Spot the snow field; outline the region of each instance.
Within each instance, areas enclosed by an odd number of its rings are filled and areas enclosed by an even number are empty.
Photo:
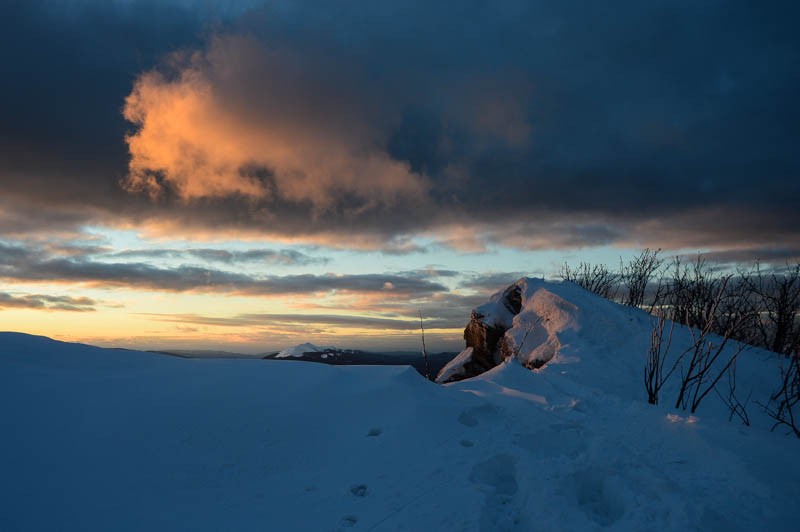
[[[728,420],[723,403],[711,395],[696,414],[671,409],[670,401],[648,406],[642,382],[643,347],[649,342],[649,316],[591,296],[573,285],[531,282],[526,289],[538,315],[554,312],[545,302],[567,310],[541,338],[557,337],[558,350],[544,367],[532,372],[513,359],[475,378],[444,386],[434,385],[406,367],[333,366],[246,359],[188,359],[70,344],[13,333],[0,333],[0,465],[4,474],[0,487],[0,531],[113,530],[442,530],[446,531],[669,530],[797,530],[800,477],[797,440],[769,430],[769,422],[751,403],[752,428]],[[777,359],[764,351],[751,351],[740,360],[740,386],[757,398],[772,386]]]

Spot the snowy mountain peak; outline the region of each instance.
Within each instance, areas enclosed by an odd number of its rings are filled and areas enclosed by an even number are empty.
[[[317,346],[311,343],[303,343],[285,349],[279,352],[274,358],[285,358],[292,357],[297,358],[301,357],[306,353],[336,351],[336,348],[332,347],[323,347]]]

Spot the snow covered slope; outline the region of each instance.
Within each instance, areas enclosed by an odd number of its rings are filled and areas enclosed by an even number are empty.
[[[646,404],[637,388],[642,369],[629,361],[637,330],[624,324],[646,324],[626,309],[595,316],[595,309],[609,310],[598,301],[571,300],[581,311],[580,330],[563,329],[557,356],[535,373],[514,362],[504,363],[476,378],[441,387],[425,380],[410,368],[323,365],[262,360],[185,359],[130,351],[102,349],[13,333],[0,333],[0,531],[76,530],[89,531],[177,530],[468,530],[795,530],[800,514],[796,502],[800,496],[798,441],[758,426],[745,428],[713,412],[695,417]]]
[[[497,344],[494,355],[497,362],[511,356],[524,366],[538,369],[529,386],[540,387],[549,382],[578,391],[594,390],[598,393],[632,401],[647,401],[643,379],[645,359],[650,344],[654,318],[642,310],[620,305],[591,293],[570,282],[556,282],[524,277],[509,287],[494,294],[489,301],[474,310],[472,319],[504,331]],[[737,394],[743,400],[749,396],[751,400],[748,410],[752,422],[763,427],[771,427],[771,421],[753,402],[766,403],[773,388],[778,382],[781,359],[778,355],[755,348],[748,348],[737,357]],[[461,369],[473,356],[472,347],[468,347],[441,370],[438,381],[445,382],[460,375]],[[669,354],[671,360],[692,344],[692,336],[688,328],[675,324]],[[712,393],[701,403],[698,413],[728,418],[728,409],[716,394]],[[678,393],[680,374],[674,374],[661,392],[661,403],[674,406]],[[737,343],[732,342],[719,358],[715,371],[733,354]],[[508,300],[513,289],[517,290],[519,300],[517,313],[510,311]],[[727,387],[727,378],[722,378],[720,389]]]

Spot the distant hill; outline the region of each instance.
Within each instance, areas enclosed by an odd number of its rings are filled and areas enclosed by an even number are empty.
[[[262,359],[313,362],[334,365],[379,365],[383,366],[406,365],[414,367],[420,374],[424,375],[426,370],[424,359],[421,352],[411,352],[405,351],[381,353],[351,349],[342,349],[334,347],[321,347],[308,343],[304,343],[284,350],[263,355]],[[451,352],[441,352],[428,354],[431,375],[435,376],[457,353]]]
[[[375,352],[352,349],[344,349],[331,346],[320,347],[310,343],[304,343],[279,351],[252,355],[234,352],[218,350],[156,350],[148,352],[186,358],[211,358],[254,359],[311,362],[333,365],[367,365],[390,366],[411,366],[424,376],[426,371],[424,359],[421,352],[415,351]],[[431,375],[436,376],[441,370],[457,353],[453,352],[441,352],[428,354]]]

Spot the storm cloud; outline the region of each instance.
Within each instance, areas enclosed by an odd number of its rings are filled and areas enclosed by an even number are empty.
[[[2,86],[0,232],[27,235],[38,230],[78,230],[88,224],[208,233],[231,231],[338,246],[345,237],[355,248],[420,251],[407,239],[420,234],[444,246],[475,252],[495,245],[524,249],[564,249],[601,245],[729,249],[788,248],[800,241],[800,163],[799,44],[794,22],[800,9],[792,2],[619,2],[612,5],[577,2],[311,2],[243,2],[230,9],[215,8],[213,2],[84,2],[56,9],[44,2],[9,2],[2,6],[2,58],[8,73]]]

